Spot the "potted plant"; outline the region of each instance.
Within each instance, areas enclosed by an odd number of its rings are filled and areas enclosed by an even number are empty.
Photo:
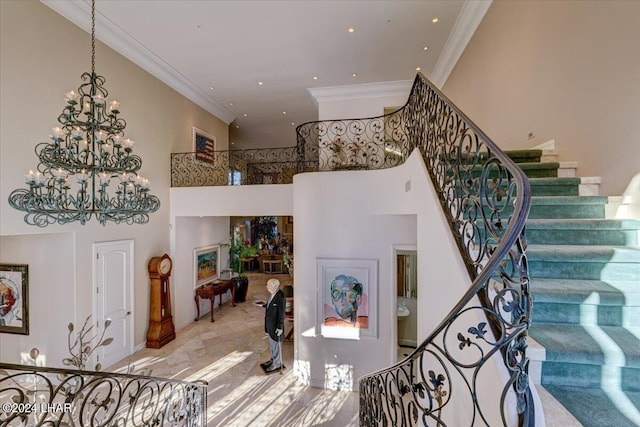
[[[233,279],[236,284],[236,291],[234,300],[236,303],[245,301],[248,287],[248,279],[243,272],[243,264],[242,260],[251,258],[257,255],[258,251],[257,247],[246,244],[241,235],[237,231],[230,237],[229,252],[230,267],[232,271],[236,273]]]

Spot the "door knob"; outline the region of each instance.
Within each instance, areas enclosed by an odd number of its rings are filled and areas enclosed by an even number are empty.
[[[129,311],[125,314],[128,316],[131,315],[131,311]]]

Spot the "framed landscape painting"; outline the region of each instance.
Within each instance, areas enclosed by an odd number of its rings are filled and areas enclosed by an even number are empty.
[[[339,259],[317,258],[317,278],[319,300],[318,305],[318,324],[322,336],[330,338],[357,339],[364,337],[377,337],[377,277],[378,261],[374,259]]]
[[[0,264],[0,333],[9,333],[29,335],[28,309],[28,265],[18,264]]]
[[[213,280],[220,276],[220,245],[213,245],[194,249],[194,266],[195,286],[196,288]]]
[[[214,154],[216,146],[216,141],[215,137],[193,126],[193,141],[195,156],[195,160],[199,162],[210,163],[214,163]]]

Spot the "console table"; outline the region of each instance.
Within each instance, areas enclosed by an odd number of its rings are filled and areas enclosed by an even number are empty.
[[[211,304],[211,322],[214,322],[214,306],[215,296],[220,295],[220,306],[222,303],[222,295],[228,291],[231,291],[231,303],[232,307],[235,307],[235,298],[236,288],[234,280],[230,279],[218,279],[196,288],[194,297],[197,310],[197,316],[195,321],[198,321],[200,317],[199,300],[201,298],[210,300]]]

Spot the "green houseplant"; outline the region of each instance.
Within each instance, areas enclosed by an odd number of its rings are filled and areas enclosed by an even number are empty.
[[[246,244],[239,232],[236,231],[230,238],[229,251],[230,269],[237,274],[233,279],[236,284],[236,291],[235,302],[243,302],[246,300],[246,296],[248,285],[248,279],[243,272],[243,259],[251,258],[257,255],[259,249],[255,246],[251,246]]]

